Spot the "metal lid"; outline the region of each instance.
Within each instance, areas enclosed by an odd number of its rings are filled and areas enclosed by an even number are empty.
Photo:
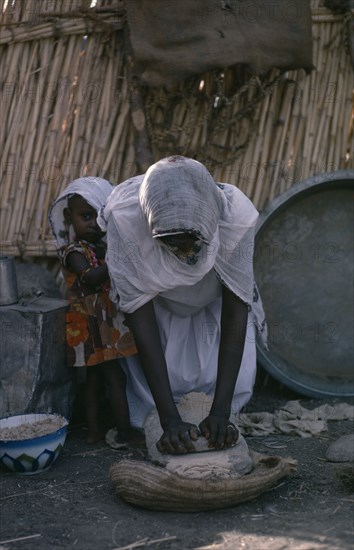
[[[304,395],[314,397],[333,396],[354,396],[354,364],[353,360],[354,328],[353,272],[354,266],[353,228],[354,224],[354,170],[317,175],[292,187],[269,204],[260,216],[256,231],[255,262],[255,274],[267,318],[269,334],[267,351],[258,341],[257,348],[259,362],[272,375],[287,386]]]

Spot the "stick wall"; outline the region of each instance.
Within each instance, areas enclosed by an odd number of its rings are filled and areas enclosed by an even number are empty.
[[[55,250],[47,220],[49,205],[69,181],[83,175],[99,175],[117,184],[136,173],[134,139],[122,29],[125,21],[124,1],[116,0],[98,0],[93,9],[89,0],[17,0],[13,3],[1,0],[0,71],[2,81],[0,146],[1,150],[1,209],[0,213],[1,253],[24,257],[55,256]],[[171,142],[178,152],[205,162],[217,180],[236,184],[262,209],[267,201],[297,182],[319,173],[354,167],[353,150],[353,71],[345,43],[345,16],[336,16],[314,4],[313,11],[314,70],[308,77],[299,70],[281,75],[274,70],[274,81],[253,106],[252,116],[238,119],[238,113],[254,100],[255,87],[249,82],[242,92],[238,89],[225,112],[214,107],[218,92],[213,89],[211,75],[203,75],[204,93],[190,93],[190,83],[180,84],[181,100],[174,104],[168,120],[162,114],[170,92],[162,89],[144,90],[150,142],[154,161],[171,153]],[[193,84],[200,86],[202,76]]]

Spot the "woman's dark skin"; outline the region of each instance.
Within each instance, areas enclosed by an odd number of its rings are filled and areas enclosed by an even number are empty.
[[[234,445],[238,437],[238,433],[229,420],[232,400],[243,353],[247,325],[248,311],[248,306],[223,285],[222,290],[221,333],[216,386],[213,402],[209,415],[201,423],[198,430],[197,426],[182,420],[175,404],[168,376],[167,367],[160,339],[153,303],[149,302],[131,314],[125,314],[126,320],[134,336],[136,344],[141,360],[144,372],[160,418],[160,422],[164,432],[157,444],[157,448],[162,452],[169,453],[180,453],[191,452],[195,450],[193,443],[200,433],[208,440],[209,446],[218,449]],[[184,252],[188,250],[186,243],[186,235],[181,235],[181,248]],[[176,242],[176,236],[174,236],[174,246]]]

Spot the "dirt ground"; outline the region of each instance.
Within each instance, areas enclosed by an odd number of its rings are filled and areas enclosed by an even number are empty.
[[[282,480],[272,489],[255,500],[232,508],[213,512],[189,513],[154,512],[134,507],[122,501],[115,493],[109,478],[110,465],[121,458],[142,459],[146,455],[143,443],[136,440],[131,450],[119,452],[111,449],[102,442],[89,447],[84,441],[85,432],[81,424],[72,425],[63,451],[55,464],[45,473],[33,476],[22,476],[1,470],[1,490],[0,549],[36,550],[68,548],[79,550],[104,550],[145,548],[175,550],[193,549],[198,550],[321,550],[352,549],[354,524],[353,504],[354,500],[353,488],[341,475],[343,465],[326,462],[325,454],[329,444],[340,436],[353,432],[353,423],[349,421],[329,422],[328,431],[319,437],[303,439],[297,436],[281,435],[247,438],[250,449],[270,455],[290,456],[298,461],[297,473]],[[353,404],[353,400],[334,399],[316,400],[301,397],[265,376],[259,376],[254,397],[247,411],[274,411],[290,399],[301,399],[302,406],[312,409],[324,403],[347,402]]]

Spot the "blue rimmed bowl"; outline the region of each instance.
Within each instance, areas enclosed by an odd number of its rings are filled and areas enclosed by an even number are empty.
[[[27,475],[41,473],[47,471],[58,457],[64,445],[67,433],[68,420],[57,414],[36,413],[34,414],[26,414],[8,417],[0,420],[0,463],[4,465],[7,469],[13,472]],[[39,433],[42,435],[35,435]]]

